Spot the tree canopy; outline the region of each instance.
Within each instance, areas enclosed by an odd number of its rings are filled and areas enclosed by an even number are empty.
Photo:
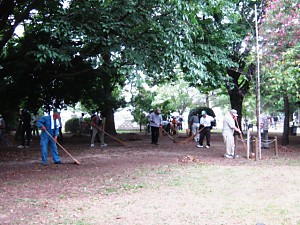
[[[127,84],[140,88],[137,82],[139,76],[143,76],[149,86],[177,83],[180,76],[190,86],[198,88],[203,94],[217,88],[226,87],[232,105],[241,116],[243,100],[250,90],[250,85],[255,73],[255,66],[249,58],[255,34],[254,23],[254,4],[258,4],[260,17],[265,13],[262,23],[267,27],[271,24],[269,18],[276,22],[278,12],[285,13],[287,19],[284,32],[278,31],[278,38],[269,40],[263,34],[263,29],[267,34],[269,29],[260,28],[268,52],[277,41],[282,46],[290,46],[292,38],[287,36],[290,41],[284,42],[281,34],[286,34],[299,18],[299,5],[293,3],[290,8],[285,0],[281,0],[282,4],[272,5],[270,1],[265,11],[265,1],[224,0],[212,1],[150,0],[105,0],[35,1],[1,1],[0,40],[0,88],[0,99],[3,103],[1,114],[8,114],[9,109],[15,111],[20,107],[25,107],[32,111],[42,107],[48,110],[54,107],[62,108],[79,102],[92,111],[101,110],[107,118],[107,128],[110,133],[115,133],[113,112],[121,107],[127,104],[121,94]],[[24,34],[20,36],[13,35],[16,27],[21,24],[24,28]],[[134,98],[137,102],[142,101],[147,92],[143,90]],[[271,30],[276,33],[281,20],[277,24],[273,24]],[[178,85],[180,90],[186,88],[183,83]],[[286,8],[286,12],[281,12],[280,7]],[[297,26],[295,35],[299,35]],[[167,101],[163,104],[167,108]],[[286,51],[288,55],[293,53]],[[181,108],[185,107],[183,102]]]

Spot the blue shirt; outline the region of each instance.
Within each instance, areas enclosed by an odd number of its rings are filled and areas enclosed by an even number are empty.
[[[38,122],[38,128],[42,128],[40,127],[45,126],[47,131],[52,135],[52,137],[58,136],[58,130],[59,124],[58,126],[57,120],[54,120],[54,129],[51,129],[51,120],[53,119],[51,115],[47,115],[49,116],[43,116]],[[48,137],[48,134],[47,133],[43,131],[41,135],[41,137]]]
[[[154,112],[150,114],[150,126],[157,127],[159,127],[162,123],[162,118],[161,114],[157,114]]]

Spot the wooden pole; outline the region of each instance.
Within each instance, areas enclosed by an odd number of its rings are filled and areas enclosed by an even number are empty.
[[[244,148],[247,153],[247,147],[245,142],[244,141],[242,133],[239,133],[240,137],[244,147]],[[237,125],[237,127],[241,132],[241,129],[240,128],[237,120],[235,120]]]
[[[255,161],[259,160],[258,159],[259,145],[259,140],[256,136],[255,138],[255,147],[256,145],[255,150]]]
[[[256,37],[256,57],[257,61],[256,64],[257,70],[256,83],[256,109],[257,127],[257,134],[258,142],[257,140],[258,145],[257,149],[258,149],[260,157],[261,160],[261,127],[260,122],[261,104],[260,85],[260,68],[259,49],[259,37],[258,30],[257,11],[257,7],[255,3],[255,19]]]
[[[236,135],[234,135],[234,144],[235,146],[233,159],[234,157],[235,159],[238,154],[237,152],[238,146],[238,139]]]
[[[247,129],[247,159],[249,159],[250,154],[250,150],[251,136],[250,131],[251,130]]]
[[[278,140],[276,135],[275,138],[275,156],[278,157]]]

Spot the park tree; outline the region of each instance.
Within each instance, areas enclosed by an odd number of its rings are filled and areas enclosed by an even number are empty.
[[[243,101],[245,97],[249,92],[251,83],[254,77],[256,68],[255,63],[248,60],[252,49],[255,43],[255,24],[254,5],[259,4],[259,15],[261,15],[264,5],[264,1],[252,2],[254,1],[224,1],[205,2],[202,6],[197,14],[197,21],[199,32],[193,48],[193,54],[201,63],[203,69],[191,76],[184,77],[192,86],[196,86],[203,93],[207,94],[211,91],[225,87],[229,96],[231,107],[237,110],[239,115],[242,115],[242,111]],[[183,64],[183,72],[186,71]],[[241,117],[238,118],[240,124]]]
[[[300,63],[298,61],[300,53],[300,46],[298,45],[291,48],[287,49],[287,51],[282,53],[276,63],[264,71],[264,79],[262,82],[263,86],[268,87],[262,90],[264,95],[270,96],[269,101],[273,103],[277,103],[278,109],[280,111],[284,111],[285,116],[284,123],[284,127],[282,139],[282,145],[289,145],[289,132],[290,116],[292,111],[296,110],[298,91],[300,87],[299,67]]]
[[[173,111],[178,113],[178,114],[182,116],[188,109],[195,107],[195,105],[205,105],[205,95],[203,94],[201,95],[199,90],[193,87],[189,87],[189,84],[181,79],[180,79],[176,82],[162,85],[157,88],[157,94],[155,98],[155,102],[162,102],[166,100],[169,100],[171,109],[175,109]]]
[[[260,35],[262,39],[262,49],[263,54],[262,58],[263,66],[263,74],[262,81],[266,89],[263,89],[263,93],[271,96],[269,100],[278,105],[278,109],[284,111],[285,117],[282,144],[289,145],[289,132],[290,112],[296,104],[300,81],[299,74],[299,58],[300,22],[300,5],[297,1],[293,2],[285,0],[276,0],[272,1],[268,1],[263,18],[260,25]]]
[[[172,82],[176,80],[178,72],[174,68],[180,68],[184,74],[184,79],[194,86],[204,89],[215,88],[226,82],[231,88],[235,87],[233,76],[224,76],[226,69],[231,68],[231,71],[239,71],[238,84],[245,84],[240,80],[250,81],[237,66],[241,60],[233,54],[241,54],[234,46],[240,47],[246,31],[249,27],[247,22],[251,21],[251,1],[242,2],[222,1],[215,2],[183,1],[160,1],[156,0],[146,1],[122,1],[86,0],[88,1],[71,0],[67,6],[47,7],[48,11],[38,10],[34,14],[29,23],[25,23],[24,39],[31,33],[36,34],[34,48],[26,53],[35,61],[33,70],[40,71],[39,75],[35,72],[33,77],[42,77],[35,84],[39,87],[47,87],[44,92],[39,91],[40,95],[34,95],[51,104],[64,104],[82,100],[83,105],[92,95],[94,102],[102,101],[101,108],[106,112],[107,120],[107,128],[111,134],[115,132],[113,113],[121,103],[115,104],[120,99],[118,93],[124,86],[125,82],[133,72],[139,70],[144,73],[148,81],[153,85],[165,82]],[[87,87],[80,77],[85,78],[91,86]],[[239,102],[238,97],[233,97],[232,104]],[[235,89],[234,93],[244,94],[239,89]],[[48,98],[43,97],[47,90],[50,94]],[[31,76],[32,72],[26,72],[27,76]],[[63,98],[69,95],[69,101]],[[247,20],[243,20],[243,16],[247,16]],[[78,93],[73,93],[75,88]],[[100,97],[97,93],[101,93]]]
[[[142,126],[146,126],[149,121],[148,114],[149,116],[150,110],[154,108],[153,102],[155,93],[146,89],[142,87],[139,87],[136,94],[133,95],[131,99],[131,104],[132,108],[131,113],[134,119],[134,121],[138,122],[140,128],[140,132],[142,130]]]
[[[11,0],[0,1],[0,53],[2,53],[5,49],[6,44],[12,39],[16,36],[15,30],[19,26],[29,22],[35,17],[37,12],[42,12],[45,17],[49,16],[50,10],[54,10],[61,5],[59,1],[43,1],[25,0],[21,1]]]
[[[164,2],[154,1],[112,1],[108,2],[100,1],[71,1],[68,7],[60,10],[56,17],[44,24],[44,31],[51,35],[51,39],[58,40],[58,45],[54,46],[50,43],[38,45],[39,51],[34,52],[41,64],[50,59],[56,63],[63,63],[70,67],[73,57],[78,56],[85,62],[91,66],[91,73],[97,73],[103,82],[103,90],[102,94],[104,110],[107,117],[107,126],[111,133],[115,132],[113,117],[114,108],[112,104],[114,100],[112,96],[115,87],[122,87],[126,78],[135,70],[140,69],[153,84],[168,81],[176,80],[176,74],[173,69],[181,65],[187,77],[202,76],[206,71],[202,62],[208,57],[201,58],[201,54],[193,55],[190,49],[194,44],[193,37],[195,38],[200,31],[203,36],[204,30],[199,30],[195,18],[199,6],[192,1],[188,4],[180,1],[173,1]],[[204,42],[200,50],[204,52],[210,49],[217,57],[212,57],[206,65],[211,65],[215,58],[219,60],[215,65],[229,64],[224,54],[221,50],[224,61],[220,60],[218,49],[204,46],[210,44]],[[91,96],[90,92],[95,89],[86,90],[82,99],[86,99],[86,96]],[[69,56],[64,59],[63,55]]]
[[[72,95],[77,101],[82,100],[84,105],[86,99],[94,97],[94,102],[102,101],[100,108],[106,112],[108,129],[112,129],[110,133],[115,133],[113,112],[120,105],[115,103],[118,97],[115,93],[123,87],[126,77],[134,70],[138,68],[148,75],[149,80],[159,82],[167,77],[175,78],[172,70],[178,62],[177,55],[184,46],[181,40],[188,36],[188,24],[181,24],[184,18],[178,7],[183,7],[183,3],[177,1],[166,3],[159,1],[75,1],[69,1],[68,7],[48,8],[51,13],[40,11],[35,12],[31,20],[25,24],[24,40],[28,40],[29,36],[33,33],[33,49],[28,49],[27,54],[33,64],[32,70],[41,72],[38,76],[38,72],[33,73],[25,70],[22,75],[6,74],[14,78],[12,83],[10,80],[7,84],[12,88],[12,84],[18,86],[15,77],[40,77],[46,79],[38,79],[35,86],[44,88],[45,92],[49,91],[50,98],[46,98],[38,88],[36,89],[39,95],[34,95],[36,100],[41,97],[45,105],[67,103],[64,98]],[[75,83],[68,88],[64,88],[62,92],[51,91],[66,84],[71,80]],[[80,76],[84,77],[90,82],[90,87],[81,86]],[[5,48],[3,57],[8,63],[11,55]],[[20,85],[18,90],[25,95],[24,88]],[[70,91],[77,86],[77,94]],[[22,44],[18,38],[17,44]],[[8,68],[7,64],[2,67]]]

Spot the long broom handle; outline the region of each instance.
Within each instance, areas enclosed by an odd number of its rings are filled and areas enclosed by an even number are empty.
[[[99,131],[100,130],[101,131],[116,141],[120,143],[125,146],[130,146],[128,144],[113,136],[108,133],[99,127],[97,127]]]
[[[241,132],[239,133],[240,135],[240,137],[243,143],[244,147],[247,153],[247,148],[246,143],[245,143]],[[237,120],[235,120],[237,125],[238,129],[241,131]]]
[[[46,130],[44,130],[47,134],[50,138],[51,137],[54,142],[56,142],[56,144],[68,154],[75,162],[75,163],[79,165],[80,164],[79,161],[78,161],[64,148],[59,142],[55,141],[55,140],[50,133]]]
[[[163,128],[162,129],[165,133],[165,135],[166,133],[168,137],[174,141],[172,142],[176,142],[172,136]]]
[[[207,127],[204,127],[200,129],[194,134],[190,137],[183,141],[181,142],[184,143],[185,143],[191,140],[197,135],[205,128]]]

